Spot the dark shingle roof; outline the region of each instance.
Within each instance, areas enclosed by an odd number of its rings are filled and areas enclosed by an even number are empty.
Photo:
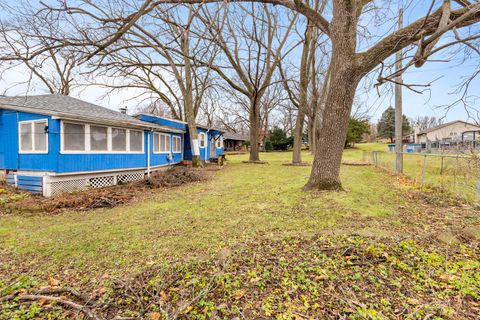
[[[59,95],[36,95],[34,96],[18,96],[12,97],[0,96],[0,107],[48,115],[57,116],[60,118],[67,118],[98,122],[105,122],[120,125],[132,125],[144,127],[154,127],[160,129],[166,129],[160,126],[145,122],[126,114],[77,99],[69,96]]]
[[[246,135],[239,134],[237,133],[229,132],[225,132],[224,137],[224,139],[236,140],[241,141],[248,141],[250,138]]]
[[[0,97],[0,104],[4,105],[29,108],[38,110],[38,112],[42,112],[50,114],[60,114],[98,119],[103,119],[132,122],[135,123],[140,121],[126,114],[77,99],[69,96],[57,95],[36,95],[33,96]]]

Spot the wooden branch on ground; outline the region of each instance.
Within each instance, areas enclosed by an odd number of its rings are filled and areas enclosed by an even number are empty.
[[[46,295],[36,294],[23,294],[25,295],[17,294],[13,294],[0,298],[0,302],[4,302],[13,300],[22,301],[39,301],[41,300],[46,301],[55,302],[65,307],[71,308],[75,310],[79,311],[85,314],[89,319],[98,320],[103,320],[103,318],[96,314],[89,308],[84,305],[79,304],[69,300],[59,297]]]
[[[90,319],[97,320],[104,320],[104,318],[98,315],[87,306],[88,302],[90,299],[86,296],[80,293],[75,289],[66,287],[62,288],[47,287],[37,291],[36,293],[32,294],[27,293],[23,294],[22,291],[18,291],[12,294],[0,297],[0,303],[10,301],[43,301],[54,302],[65,307],[73,309],[77,311],[81,312]],[[52,294],[64,294],[64,292],[71,295],[82,301],[82,304],[77,303],[70,300],[68,300],[63,297],[52,296]]]

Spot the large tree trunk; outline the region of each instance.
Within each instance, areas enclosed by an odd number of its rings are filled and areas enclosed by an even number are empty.
[[[331,25],[331,30],[336,30],[331,34],[332,44],[332,57],[330,65],[331,73],[327,90],[327,96],[320,126],[320,136],[317,143],[313,166],[309,180],[305,187],[306,189],[329,190],[342,190],[340,178],[340,168],[344,145],[346,138],[349,120],[356,89],[361,76],[356,58],[356,17],[353,13],[354,8],[349,0],[334,1],[333,10],[333,19]],[[353,14],[345,14],[350,11]]]
[[[186,118],[189,131],[189,137],[191,142],[192,162],[192,166],[195,167],[200,167],[202,166],[200,158],[199,145],[197,130],[196,124],[195,117],[193,113],[193,109],[186,109]]]
[[[250,128],[250,154],[249,161],[260,161],[259,154],[259,136],[260,120],[261,122],[260,116],[260,112],[257,99],[253,97],[250,102],[249,116]]]
[[[316,144],[315,156],[310,178],[305,188],[308,189],[331,190],[341,190],[342,188],[339,174],[343,150],[347,132],[351,109],[358,81],[352,81],[351,73],[345,72],[334,72],[323,116],[319,137]]]
[[[184,54],[185,70],[185,88],[183,93],[184,97],[184,104],[185,116],[188,126],[191,144],[192,158],[192,167],[200,167],[202,166],[200,158],[199,145],[197,130],[195,108],[194,110],[193,93],[193,83],[192,70],[190,62],[189,53],[189,37],[188,32],[186,35],[182,35],[182,49]]]
[[[316,131],[315,118],[309,118],[308,125],[308,134],[309,146],[309,150],[311,154],[315,154],[316,146]]]
[[[299,165],[302,163],[301,156],[302,139],[305,117],[305,113],[301,110],[303,109],[299,109],[298,112],[295,127],[294,136],[293,149],[293,153],[292,164],[295,165]]]

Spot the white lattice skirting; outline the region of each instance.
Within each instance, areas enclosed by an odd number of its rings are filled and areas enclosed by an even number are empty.
[[[138,171],[118,172],[113,173],[74,175],[70,176],[44,176],[44,196],[49,197],[65,193],[83,190],[90,188],[99,188],[111,186],[118,184],[122,184],[135,181],[143,180],[146,173],[142,170]]]

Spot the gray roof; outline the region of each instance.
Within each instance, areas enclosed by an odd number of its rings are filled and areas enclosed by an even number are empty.
[[[459,122],[464,124],[478,127],[480,130],[480,126],[475,124],[469,123],[465,121],[459,120],[453,120],[455,121],[448,122],[434,127],[423,130],[417,133],[417,135],[421,135],[424,134],[440,129],[448,126]]]
[[[241,141],[247,141],[250,139],[249,136],[236,133],[230,132],[225,132],[224,137],[224,139],[236,140]]]
[[[74,119],[114,124],[121,125],[119,124],[153,128],[173,130],[139,120],[129,115],[77,99],[69,96],[59,95],[54,95],[17,96],[13,97],[0,96],[0,108],[36,113],[54,116],[61,118]]]

